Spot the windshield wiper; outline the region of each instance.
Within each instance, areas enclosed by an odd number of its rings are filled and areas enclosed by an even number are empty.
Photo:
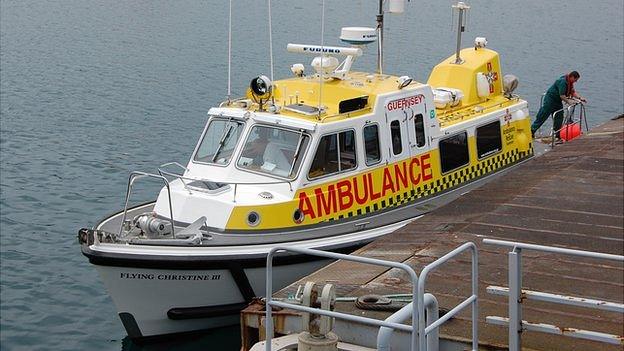
[[[219,142],[219,145],[212,158],[211,162],[213,162],[214,163],[225,143],[229,137],[230,134],[234,126],[230,125],[224,131]]]
[[[294,170],[295,164],[296,161],[300,152],[301,147],[304,137],[303,130],[301,130],[297,146],[291,162],[291,166],[290,170],[288,174],[290,176]]]

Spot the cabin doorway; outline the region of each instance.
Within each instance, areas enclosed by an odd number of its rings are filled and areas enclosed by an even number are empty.
[[[426,112],[424,108],[419,108],[417,109],[410,109],[407,113],[408,117],[406,121],[409,138],[409,145],[411,157],[417,156],[426,152],[430,149],[429,138],[427,134],[427,118],[425,118]]]

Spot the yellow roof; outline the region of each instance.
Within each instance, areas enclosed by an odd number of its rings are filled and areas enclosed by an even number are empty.
[[[464,96],[460,105],[453,108],[437,109],[437,114],[441,127],[445,127],[474,118],[497,109],[503,109],[518,102],[518,98],[507,99],[503,93],[503,80],[498,52],[485,48],[467,48],[460,51],[460,56],[463,60],[463,64],[455,64],[456,56],[452,55],[434,67],[427,83],[433,88],[455,88],[461,90]],[[477,73],[482,73],[491,77],[490,88],[490,95],[486,97],[479,97],[477,91]]]
[[[372,111],[378,95],[398,91],[398,76],[373,74],[362,72],[349,72],[346,80],[326,79],[320,87],[318,75],[303,77],[295,77],[276,81],[273,85],[273,97],[275,104],[281,108],[280,113],[282,115],[315,122],[328,122],[365,115]],[[442,127],[444,127],[473,118],[497,109],[503,109],[517,102],[518,98],[509,99],[504,96],[499,56],[497,52],[484,48],[477,49],[467,48],[460,51],[460,57],[465,61],[461,64],[455,64],[455,54],[444,60],[434,68],[427,83],[434,89],[443,87],[460,89],[464,96],[460,105],[452,108],[437,109],[437,116]],[[490,77],[490,96],[480,98],[477,93],[477,73],[482,73]],[[367,97],[367,101],[359,100],[362,106],[349,112],[340,112],[340,103],[346,100],[362,98]],[[309,114],[289,110],[288,105],[299,104],[312,110]],[[314,111],[319,105],[323,106],[324,112],[320,117]],[[420,86],[423,83],[413,82],[409,87]],[[247,98],[254,99],[248,88]]]
[[[346,80],[333,79],[324,81],[321,88],[318,76],[300,77],[295,77],[274,82],[273,92],[275,104],[282,108],[279,114],[310,120],[317,120],[317,115],[307,115],[291,111],[282,107],[298,103],[314,107],[319,107],[319,96],[321,100],[321,104],[326,112],[321,115],[321,120],[334,120],[338,118],[348,118],[370,113],[373,108],[378,95],[398,90],[397,76],[373,74],[362,72],[350,72]],[[341,113],[339,108],[340,102],[361,97],[368,97],[365,107],[351,112]],[[247,97],[253,98],[248,90]],[[412,86],[421,84],[412,82]]]

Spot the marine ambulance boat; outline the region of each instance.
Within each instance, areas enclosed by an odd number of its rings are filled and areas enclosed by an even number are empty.
[[[344,27],[341,38],[355,46],[339,47],[288,44],[289,52],[315,55],[312,74],[306,74],[302,64],[294,64],[292,78],[274,81],[262,75],[253,79],[244,97],[227,101],[208,111],[208,121],[187,165],[165,164],[156,173],[132,172],[129,180],[125,208],[89,229],[80,229],[79,236],[82,252],[96,267],[115,304],[128,336],[136,338],[198,330],[239,323],[238,312],[255,296],[263,296],[266,254],[276,244],[344,252],[349,252],[398,228],[533,156],[528,103],[511,93],[517,80],[502,76],[498,53],[485,47],[485,38],[477,38],[475,46],[463,50],[437,64],[426,83],[419,83],[407,76],[384,74],[380,63],[376,74],[351,71],[352,64],[363,52],[363,44],[375,41],[380,33],[379,28]],[[328,263],[314,258],[289,255],[274,259],[274,287],[279,288]],[[132,207],[128,205],[135,181],[150,179],[164,183],[155,201]]]

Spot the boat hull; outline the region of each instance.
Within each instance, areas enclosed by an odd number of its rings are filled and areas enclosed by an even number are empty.
[[[105,286],[112,297],[122,322],[129,336],[134,339],[196,331],[239,324],[239,311],[246,306],[248,299],[240,288],[240,281],[230,269],[182,269],[140,268],[105,266],[96,266]],[[284,266],[274,267],[274,285],[279,289],[326,264],[330,261],[310,261]],[[259,296],[264,295],[265,283],[265,269],[261,267],[252,267],[241,269],[255,295]]]
[[[266,256],[275,245],[312,248],[336,252],[349,253],[380,236],[393,232],[409,223],[409,219],[385,227],[332,237],[278,244],[199,247],[166,247],[104,243],[82,244],[82,251],[96,267],[114,303],[129,337],[134,339],[190,332],[237,324],[239,320],[239,313],[255,296],[265,296],[266,280]],[[273,262],[273,286],[275,291],[328,264],[329,260],[308,256],[284,253],[276,256]]]
[[[265,243],[248,234],[251,244],[237,245],[224,241],[223,245],[186,247],[115,244],[88,241],[82,245],[82,252],[97,269],[116,306],[123,324],[131,338],[142,338],[196,331],[236,324],[239,320],[238,312],[256,296],[265,296],[266,255],[274,246],[291,246],[349,253],[381,236],[395,231],[418,217],[455,199],[463,194],[484,184],[527,160],[525,159],[506,168],[414,203],[392,208],[366,217],[366,226],[357,225],[361,222],[347,219],[305,231],[306,240],[301,240],[302,232],[266,233]],[[279,255],[274,258],[273,285],[277,290],[325,265],[330,261],[297,255]],[[118,227],[120,214],[115,214],[102,221],[95,229],[112,232]],[[128,211],[130,215],[151,210],[154,204],[144,204]],[[270,238],[283,237],[291,238],[288,242],[274,241]],[[236,234],[229,240],[236,240]]]

